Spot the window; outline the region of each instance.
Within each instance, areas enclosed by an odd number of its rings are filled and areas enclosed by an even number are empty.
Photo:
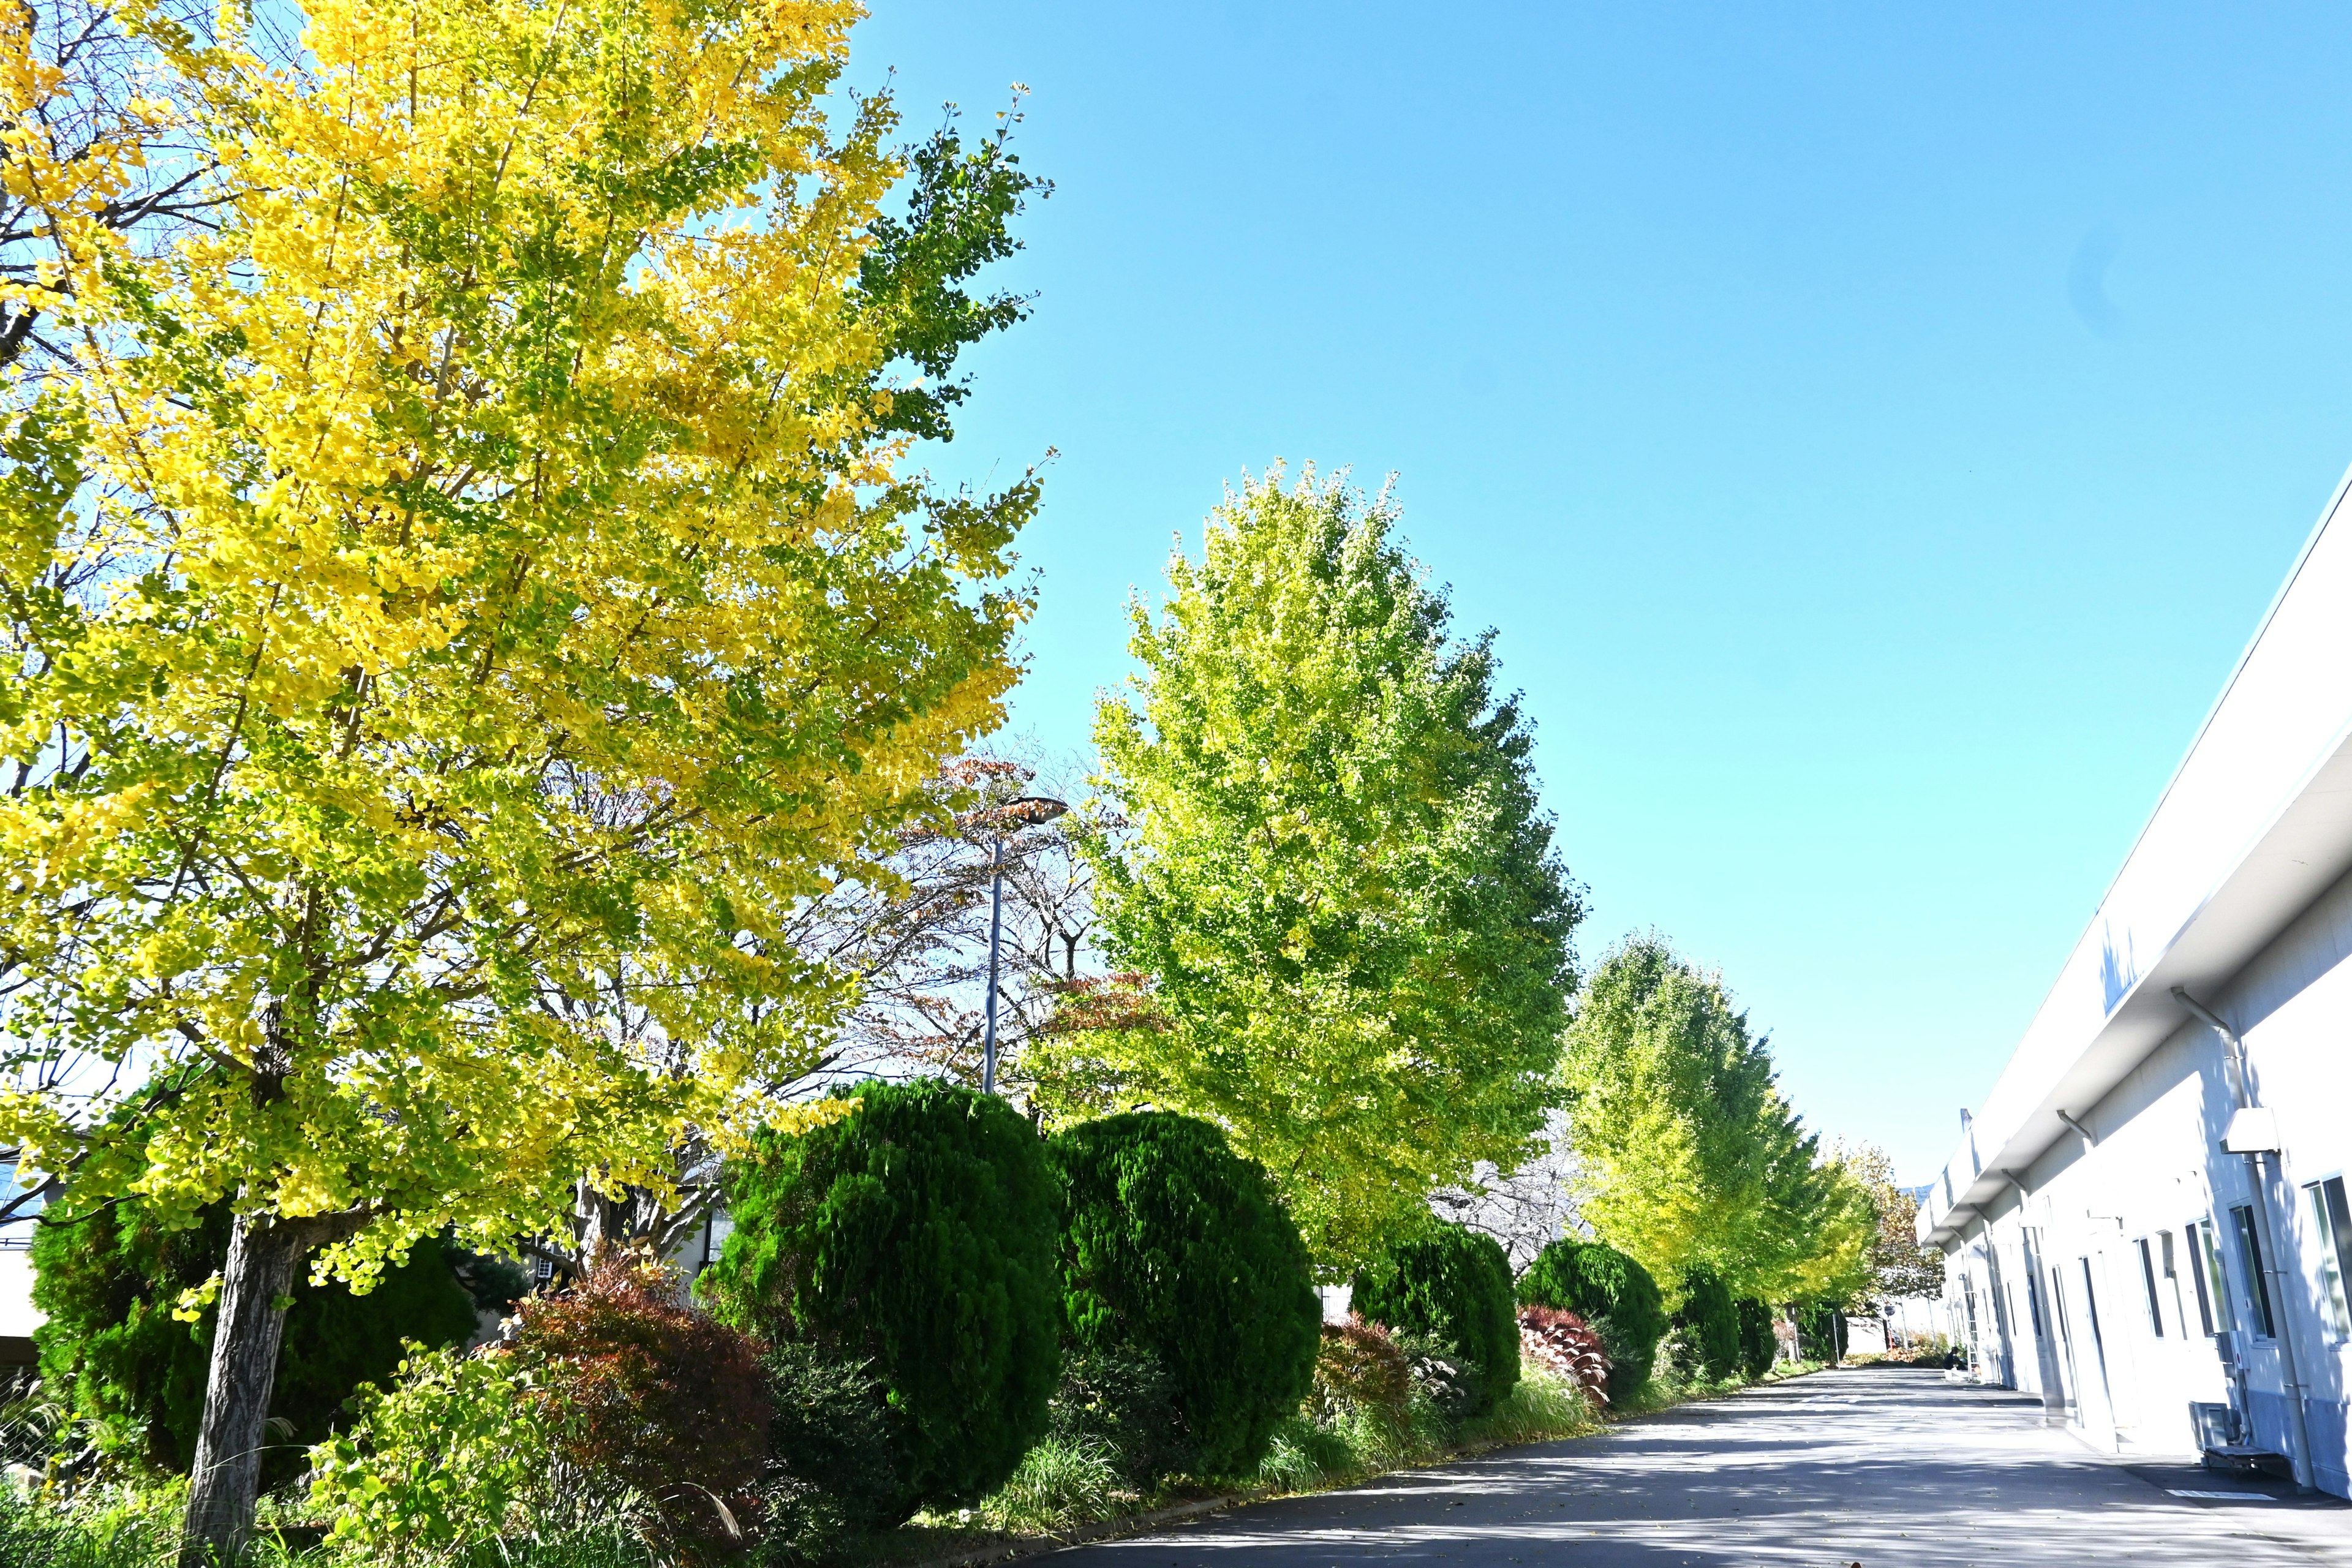
[[[2156,1337],[2162,1338],[2165,1332],[2153,1251],[2148,1238],[2141,1237],[2136,1244],[2142,1270],[2146,1291],[2146,1302],[2152,1331]]]
[[[2210,1336],[2227,1330],[2233,1317],[2226,1278],[2211,1221],[2192,1222],[2185,1228],[2190,1253],[2189,1271],[2196,1289],[2202,1333]]]
[[[2250,1205],[2237,1205],[2231,1209],[2239,1245],[2242,1266],[2248,1280],[2254,1331],[2262,1338],[2275,1338],[2275,1329],[2254,1212]]]
[[[2044,1335],[2040,1297],[2035,1276],[2030,1272],[2026,1278],[2029,1310],[2034,1333],[2038,1340]]]
[[[2346,1184],[2339,1175],[2305,1186],[2316,1236],[2323,1312],[2338,1340],[2352,1336],[2352,1302],[2347,1302],[2347,1281],[2352,1275],[2352,1213],[2348,1213]]]
[[[2158,1232],[2160,1268],[2173,1308],[2175,1321],[2179,1324],[2181,1336],[2187,1338],[2189,1331],[2185,1300],[2181,1289],[2173,1233],[2169,1231]]]

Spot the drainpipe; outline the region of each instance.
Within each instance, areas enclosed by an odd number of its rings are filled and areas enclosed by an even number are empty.
[[[2264,1252],[2264,1264],[2276,1318],[2275,1325],[2290,1411],[2290,1434],[2297,1451],[2291,1457],[2296,1483],[2305,1489],[2315,1489],[2315,1480],[2311,1462],[2303,1384],[2292,1327],[2294,1304],[2301,1297],[2287,1295],[2266,1179],[2259,1152],[2244,1154]],[[2173,986],[2170,994],[2183,1007],[2212,1029],[2222,1038],[2239,1109],[2249,1110],[2255,1106],[2243,1040],[2218,1015],[2189,995],[2182,986]],[[2272,1151],[2284,1186],[2283,1151]]]

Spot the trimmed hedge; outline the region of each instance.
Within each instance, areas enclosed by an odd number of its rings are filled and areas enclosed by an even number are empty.
[[[1746,1298],[1736,1302],[1741,1349],[1742,1372],[1750,1381],[1763,1377],[1777,1358],[1778,1347],[1773,1314],[1769,1305],[1759,1299]]]
[[[138,1434],[142,1458],[159,1470],[185,1474],[193,1460],[209,1367],[216,1310],[209,1305],[193,1324],[172,1316],[182,1292],[200,1285],[224,1266],[232,1220],[226,1205],[207,1206],[192,1227],[168,1228],[135,1197],[67,1223],[62,1205],[34,1228],[32,1300],[47,1319],[34,1332],[44,1389],[74,1416],[124,1422]],[[311,1285],[307,1268],[299,1272],[284,1327],[269,1412],[291,1426],[264,1455],[263,1483],[276,1485],[300,1472],[306,1446],[323,1439],[342,1418],[344,1403],[361,1383],[388,1384],[403,1358],[404,1339],[439,1348],[465,1343],[476,1328],[475,1300],[453,1269],[457,1254],[430,1237],[415,1244],[405,1263],[387,1269],[369,1294],[355,1297],[343,1284]]]
[[[1744,1358],[1738,1315],[1727,1288],[1717,1271],[1701,1264],[1686,1270],[1682,1282],[1682,1303],[1672,1318],[1675,1327],[1681,1330],[1698,1360],[1699,1369],[1709,1381],[1722,1381],[1741,1372]]]
[[[1222,1131],[1204,1121],[1147,1110],[1082,1124],[1050,1140],[1045,1150],[1066,1205],[1060,1254],[1063,1313],[1071,1351],[1092,1366],[1121,1356],[1155,1362],[1162,1375],[1151,1403],[1161,1405],[1170,1430],[1142,1469],[1213,1477],[1245,1475],[1262,1460],[1277,1423],[1295,1413],[1312,1384],[1322,1321],[1305,1245],[1258,1163],[1233,1153]],[[1152,1412],[1109,1410],[1108,1426],[1133,1429]]]
[[[1437,1224],[1417,1237],[1391,1246],[1387,1255],[1357,1273],[1352,1285],[1352,1306],[1361,1316],[1408,1335],[1425,1335],[1447,1343],[1461,1353],[1476,1375],[1478,1386],[1465,1415],[1478,1415],[1492,1408],[1517,1384],[1519,1368],[1519,1342],[1508,1257],[1493,1238],[1451,1222]]]
[[[930,1079],[905,1084],[859,1084],[856,1113],[797,1136],[760,1134],[753,1155],[728,1171],[728,1205],[736,1226],[720,1257],[697,1284],[723,1321],[769,1342],[807,1344],[837,1363],[866,1369],[884,1405],[898,1485],[885,1523],[905,1519],[922,1507],[965,1507],[1001,1486],[1045,1429],[1058,1374],[1057,1196],[1036,1131],[1002,1100]]]
[[[1629,1256],[1601,1243],[1565,1237],[1546,1247],[1517,1282],[1520,1301],[1578,1312],[1601,1334],[1612,1362],[1608,1388],[1612,1404],[1622,1405],[1637,1394],[1651,1380],[1658,1344],[1669,1326],[1660,1290],[1648,1270]]]

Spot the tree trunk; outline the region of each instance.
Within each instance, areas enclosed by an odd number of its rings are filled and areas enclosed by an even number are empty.
[[[264,1216],[239,1215],[235,1222],[222,1286],[204,1409],[197,1442],[180,1556],[180,1568],[205,1568],[236,1563],[250,1534],[255,1515],[259,1462],[293,1275],[313,1242],[301,1229]]]

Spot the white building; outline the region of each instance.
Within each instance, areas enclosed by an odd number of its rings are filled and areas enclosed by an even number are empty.
[[[2041,1394],[2050,1417],[2108,1451],[2187,1452],[2236,1444],[2285,1456],[2304,1483],[2352,1496],[2347,1449],[2347,1374],[2352,1374],[2352,1228],[2345,1182],[2352,1165],[2352,531],[2347,476],[2049,994],[1920,1210],[1919,1237],[1947,1255],[1947,1310],[1984,1381]]]

